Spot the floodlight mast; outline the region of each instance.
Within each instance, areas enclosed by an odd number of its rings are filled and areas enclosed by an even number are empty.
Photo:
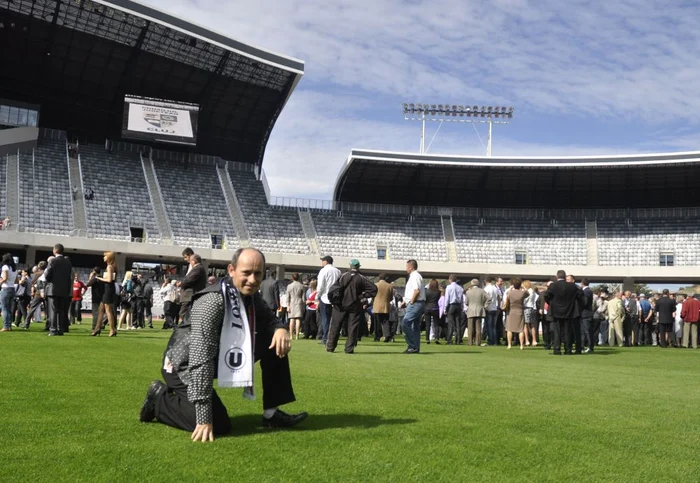
[[[420,153],[425,154],[425,127],[426,121],[443,122],[455,122],[475,124],[475,123],[488,124],[487,156],[492,156],[492,132],[494,124],[509,124],[514,112],[514,107],[482,106],[443,105],[412,103],[403,103],[403,112],[405,120],[421,121],[422,127],[420,145]]]

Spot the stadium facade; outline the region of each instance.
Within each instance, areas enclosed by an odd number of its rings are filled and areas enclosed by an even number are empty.
[[[262,165],[267,140],[282,109],[304,73],[303,62],[244,44],[132,1],[66,1],[16,0],[0,5],[1,60],[0,141],[0,210],[12,219],[10,228],[0,231],[0,244],[31,265],[59,239],[87,267],[106,249],[117,251],[122,269],[134,262],[178,263],[183,246],[194,246],[209,265],[224,267],[235,247],[256,245],[265,252],[269,263],[283,270],[317,270],[320,255],[332,254],[340,267],[359,257],[366,272],[403,273],[405,259],[416,258],[424,275],[519,275],[534,279],[548,278],[559,268],[599,281],[694,282],[700,261],[700,212],[687,195],[697,183],[700,153],[685,153],[592,157],[487,158],[353,150],[339,175],[332,201],[287,200],[282,207],[273,203],[265,186]]]

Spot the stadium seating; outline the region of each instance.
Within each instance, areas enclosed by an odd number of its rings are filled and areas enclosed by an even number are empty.
[[[666,252],[674,254],[674,266],[700,265],[700,223],[696,220],[693,224],[686,220],[651,220],[647,221],[633,220],[629,226],[623,221],[598,221],[597,226],[599,264],[611,266],[633,265],[644,266],[659,266],[660,253]]]
[[[84,145],[79,147],[84,187],[94,190],[95,194],[93,201],[85,201],[88,221],[88,229],[98,238],[122,240],[130,240],[130,227],[144,228],[146,238],[160,236],[152,205],[149,196],[141,162],[138,153],[127,153],[118,151],[108,152],[101,145]]]
[[[65,141],[51,140],[47,138],[41,138],[36,148],[32,160],[32,153],[21,153],[19,164],[20,192],[20,223],[26,231],[30,231],[58,235],[69,235],[73,228],[73,223],[71,189],[69,183],[67,158]]]
[[[174,161],[160,162],[154,159],[154,166],[173,233],[173,239],[177,245],[196,247],[212,247],[211,234],[225,236],[227,249],[238,249],[239,243],[226,204],[215,166],[211,164],[200,164],[187,166],[181,162]]]
[[[410,222],[406,216],[356,213],[344,213],[340,218],[336,212],[314,211],[312,216],[317,232],[317,239],[321,253],[336,256],[378,259],[378,248],[387,248],[387,258],[405,260],[411,258],[428,261],[447,261],[447,253],[440,217],[416,217]]]
[[[478,220],[455,217],[454,222],[458,261],[464,263],[486,263],[515,264],[515,252],[525,252],[528,264],[539,265],[557,265],[561,264],[578,265],[585,265],[587,261],[585,226],[584,222],[560,222],[554,227],[547,221],[486,220],[483,224],[479,224]]]
[[[252,245],[257,247],[266,252],[283,253],[306,254],[310,252],[308,242],[303,232],[297,210],[281,207],[269,207],[262,183],[256,179],[253,172],[247,171],[230,170],[229,175],[242,211],[246,225],[248,229]]]

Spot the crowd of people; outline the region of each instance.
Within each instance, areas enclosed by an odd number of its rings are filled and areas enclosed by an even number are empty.
[[[697,324],[700,317],[700,302],[694,297],[682,294],[670,294],[668,290],[652,294],[619,291],[612,293],[604,286],[592,291],[586,278],[577,283],[574,277],[561,272],[544,285],[516,278],[506,281],[500,277],[488,277],[483,281],[474,278],[463,285],[454,274],[442,283],[435,279],[424,283],[415,260],[407,261],[407,283],[403,293],[382,273],[373,281],[361,274],[359,260],[352,260],[345,274],[333,265],[333,257],[327,256],[321,259],[322,268],[317,275],[302,279],[295,273],[285,295],[280,296],[279,282],[270,273],[261,286],[262,296],[279,317],[289,319],[290,332],[294,338],[316,338],[330,353],[336,350],[339,334],[347,335],[345,353],[353,353],[360,339],[370,336],[374,341],[393,342],[397,335],[404,335],[408,346],[406,353],[419,352],[421,333],[427,344],[505,345],[508,349],[541,346],[558,354],[564,345],[564,354],[591,353],[598,346],[622,346],[697,347]],[[562,312],[556,313],[562,302],[554,295],[560,291],[569,297]]]

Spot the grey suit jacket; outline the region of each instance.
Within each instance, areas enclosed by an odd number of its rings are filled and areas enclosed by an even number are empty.
[[[49,263],[45,273],[46,284],[45,289],[45,293],[47,297],[72,297],[72,265],[69,259],[64,256],[57,256]]]
[[[468,306],[467,311],[467,317],[485,317],[485,307],[487,303],[488,296],[482,288],[474,286],[465,292],[465,299]]]

